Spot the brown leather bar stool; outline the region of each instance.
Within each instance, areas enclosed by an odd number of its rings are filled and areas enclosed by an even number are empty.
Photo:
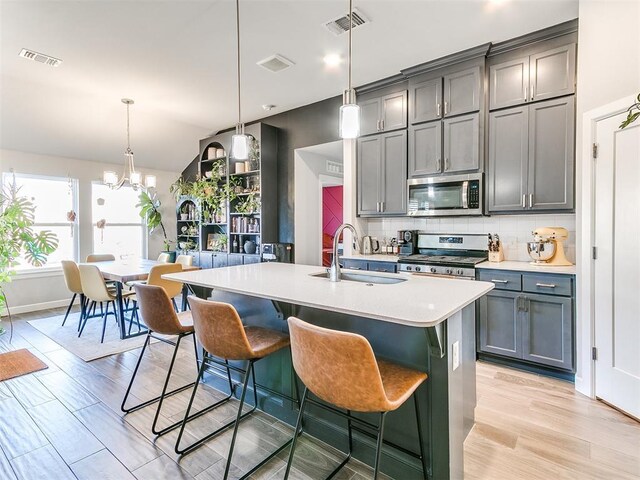
[[[385,416],[388,412],[396,410],[412,396],[414,397],[420,453],[416,454],[389,442],[385,442],[421,460],[424,478],[428,479],[420,419],[419,403],[415,394],[417,389],[427,378],[426,373],[410,369],[376,358],[370,344],[363,336],[354,333],[331,330],[310,324],[292,316],[288,319],[293,365],[297,374],[305,386],[292,445],[284,478],[288,479],[294,456],[297,438],[302,432],[302,420],[305,407],[309,402],[348,418],[349,456],[326,478],[332,478],[351,458],[352,448],[352,422],[359,423],[377,432],[373,480],[377,478],[383,441]],[[351,415],[351,411],[380,413],[380,420],[377,426]],[[347,411],[343,412],[307,398],[309,390],[322,401]]]
[[[164,399],[194,386],[195,382],[191,383],[168,392],[168,387],[180,344],[185,337],[193,335],[194,329],[190,311],[177,314],[166,291],[161,285],[135,285],[136,300],[142,316],[148,328],[148,332],[121,406],[121,410],[126,413],[135,411],[157,402],[158,404],[151,431],[156,435],[162,435],[176,428],[182,424],[182,419],[162,429],[156,428]],[[174,350],[163,387],[160,395],[154,398],[134,406],[129,407],[125,406],[143,357],[152,338],[174,346]],[[206,409],[191,416],[189,420],[206,413]],[[172,341],[163,336],[176,336],[178,340]],[[197,359],[197,346],[196,348],[196,361]]]
[[[254,364],[258,361],[288,346],[290,338],[284,333],[255,326],[244,326],[235,308],[230,304],[204,300],[191,296],[189,300],[193,319],[196,337],[207,353],[225,360],[227,369],[234,369],[227,361],[232,360],[248,361],[248,366],[244,373],[243,386],[236,418],[185,448],[180,448],[180,442],[197,389],[198,384],[195,385],[176,444],[175,451],[179,454],[186,454],[234,425],[234,429],[225,470],[224,479],[228,479],[237,434],[240,421],[255,411],[258,403]],[[291,443],[291,439],[241,477],[246,479]],[[242,413],[250,377],[252,379],[254,398],[253,407],[248,412]],[[197,381],[201,378],[208,364],[206,360],[201,365]]]

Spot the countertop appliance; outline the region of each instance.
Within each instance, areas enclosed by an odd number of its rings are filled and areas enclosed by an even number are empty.
[[[266,243],[262,245],[261,254],[261,258],[263,262],[269,262],[292,263],[292,254],[293,244],[289,243]]]
[[[397,233],[398,250],[398,254],[402,256],[409,255],[416,253],[417,249],[417,240],[418,230],[399,230]]]
[[[483,214],[483,190],[482,173],[462,175],[452,175],[412,179],[408,179],[408,215],[413,216],[470,216]]]
[[[375,253],[379,253],[380,247],[379,241],[375,238],[367,235],[362,237],[362,241],[361,252],[364,255],[370,255]]]
[[[542,264],[552,266],[568,266],[573,264],[567,260],[564,249],[564,243],[568,238],[569,234],[568,230],[562,227],[539,227],[531,231],[535,241],[527,242],[527,251],[533,260],[530,264],[538,265]]]
[[[456,277],[468,279],[475,279],[475,265],[488,260],[488,234],[444,234],[418,233],[418,254],[400,257],[398,261],[398,271],[403,272],[436,276]]]

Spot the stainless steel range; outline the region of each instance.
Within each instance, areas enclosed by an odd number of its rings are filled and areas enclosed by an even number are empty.
[[[488,259],[488,234],[441,234],[419,233],[417,242],[418,254],[400,257],[398,264],[399,271],[427,275],[457,277],[469,279],[475,279],[475,265]]]

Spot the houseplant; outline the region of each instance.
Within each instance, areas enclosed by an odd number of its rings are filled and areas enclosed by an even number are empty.
[[[168,239],[166,230],[162,220],[162,215],[160,211],[161,203],[155,192],[150,193],[142,192],[139,196],[139,202],[136,207],[140,208],[140,214],[141,218],[145,218],[148,230],[151,235],[160,227],[163,237],[164,251],[170,255],[171,257],[175,257],[175,252],[170,252],[170,247],[173,241]],[[176,259],[172,258],[172,262]]]
[[[176,200],[177,201],[183,196],[187,196],[192,194],[193,187],[193,183],[187,181],[180,176],[174,183],[170,185],[169,190]]]
[[[640,117],[640,92],[636,98],[636,102],[630,106],[627,110],[627,117],[618,128],[623,129],[635,121]],[[634,110],[638,110],[635,113]]]
[[[14,180],[12,184],[0,191],[0,309],[6,308],[10,320],[11,318],[6,296],[2,286],[12,281],[12,277],[14,273],[14,267],[18,265],[18,260],[23,252],[27,262],[34,266],[41,266],[45,264],[49,255],[55,251],[58,245],[58,240],[55,234],[47,230],[37,232],[33,229],[35,212],[35,207],[30,199],[20,195]],[[0,335],[5,332],[0,321]]]

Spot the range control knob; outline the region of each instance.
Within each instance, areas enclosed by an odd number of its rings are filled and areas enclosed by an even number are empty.
[[[458,269],[457,272],[458,275],[463,275],[463,273],[464,273],[462,269]]]
[[[435,267],[431,267],[430,270],[431,273],[436,273],[437,271]]]
[[[450,275],[454,274],[453,273],[452,269],[448,268],[446,270],[446,274]]]
[[[413,270],[412,269],[412,267],[408,265],[407,267],[406,265],[406,270],[409,271]]]
[[[422,269],[418,266],[416,266],[415,269],[416,272],[420,272],[421,270]]]

